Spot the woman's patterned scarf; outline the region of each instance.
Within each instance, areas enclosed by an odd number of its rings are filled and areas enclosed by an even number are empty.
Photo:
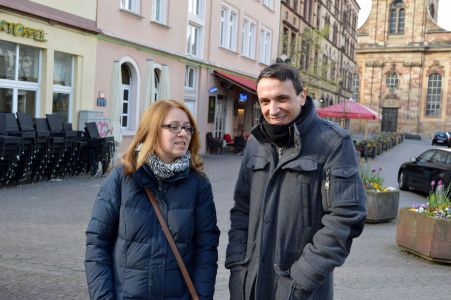
[[[158,158],[155,154],[150,153],[147,159],[147,163],[151,169],[155,176],[161,179],[169,178],[173,176],[177,173],[185,170],[190,167],[190,162],[191,156],[188,150],[184,155],[175,160],[174,162],[169,164],[165,163]],[[136,152],[140,152],[143,148],[143,144],[139,143],[135,150]]]
[[[181,172],[189,168],[190,164],[190,160],[191,156],[188,150],[184,155],[175,160],[174,162],[169,164],[162,161],[155,155],[151,153],[148,157],[147,162],[154,174],[159,178],[164,179],[169,178],[173,176],[177,173]]]

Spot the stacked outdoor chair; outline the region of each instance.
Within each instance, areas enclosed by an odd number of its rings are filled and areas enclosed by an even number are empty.
[[[88,138],[88,171],[92,176],[96,175],[99,162],[101,165],[101,169],[102,175],[104,175],[110,163],[115,150],[114,141],[113,137],[107,137],[101,138],[96,124],[95,122],[85,122],[85,131]]]
[[[67,135],[75,135],[74,149],[72,153],[71,165],[69,167],[74,175],[78,175],[81,173],[87,173],[87,160],[88,140],[83,131],[74,131],[71,123],[63,123],[63,128]]]
[[[46,114],[46,118],[50,129],[50,137],[63,137],[63,151],[61,157],[61,176],[63,177],[68,173],[72,175],[76,173],[74,165],[74,154],[76,147],[76,141],[77,133],[73,131],[64,130],[63,122],[58,115],[54,114]]]
[[[35,135],[34,131],[24,131],[20,130],[14,113],[5,113],[6,119],[6,129],[7,135],[12,136],[18,137],[20,139],[20,143],[18,161],[16,168],[16,175],[14,181],[19,184],[29,181],[31,178],[32,169],[34,153]]]
[[[6,113],[0,112],[0,186],[4,187],[14,181],[16,177],[17,165],[18,165],[21,142],[21,138],[14,136],[9,136],[7,133],[7,120]]]
[[[214,138],[212,132],[207,132],[206,135],[206,145],[207,147],[206,152],[215,153],[217,154],[221,152],[222,150],[223,143],[222,139],[218,138]]]
[[[31,181],[34,182],[38,181],[44,177],[47,168],[48,158],[48,144],[49,132],[46,133],[41,131],[36,130],[31,116],[25,113],[17,112],[17,119],[21,132],[31,133],[35,136],[33,148],[33,153],[31,159]]]
[[[51,180],[55,180],[60,179],[65,176],[63,161],[64,160],[65,142],[64,136],[55,135],[55,132],[52,133],[46,118],[35,118],[35,122],[36,130],[43,134],[48,135],[48,153],[47,168],[45,172],[46,176]]]

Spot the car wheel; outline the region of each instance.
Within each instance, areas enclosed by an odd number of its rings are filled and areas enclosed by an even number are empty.
[[[398,182],[400,190],[408,190],[407,175],[403,172],[401,172],[398,179]]]

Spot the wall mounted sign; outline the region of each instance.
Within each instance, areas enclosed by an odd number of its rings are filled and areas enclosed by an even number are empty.
[[[209,93],[214,93],[218,91],[218,88],[213,86],[213,88],[212,86],[209,90],[208,89]]]
[[[29,38],[33,39],[37,41],[46,41],[45,37],[45,33],[44,30],[27,27],[20,23],[15,23],[9,22],[5,20],[0,20],[0,31],[20,37]]]

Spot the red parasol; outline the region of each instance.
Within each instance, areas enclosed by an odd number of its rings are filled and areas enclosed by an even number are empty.
[[[333,117],[337,118],[360,119],[377,120],[381,120],[382,116],[377,112],[361,104],[356,102],[351,99],[323,108],[320,108],[317,110],[320,117]]]

